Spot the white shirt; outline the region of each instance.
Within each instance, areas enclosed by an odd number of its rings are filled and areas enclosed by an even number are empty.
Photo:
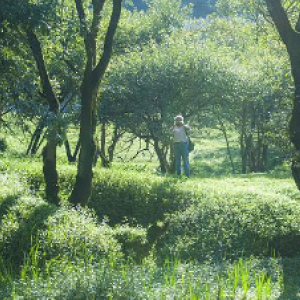
[[[174,138],[173,142],[187,142],[188,140],[187,133],[186,135],[186,130],[189,130],[189,128],[185,126],[180,126],[180,127],[175,125],[173,129]]]

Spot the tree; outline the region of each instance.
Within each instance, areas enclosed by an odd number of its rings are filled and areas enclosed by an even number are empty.
[[[11,30],[22,31],[22,36],[27,38],[27,44],[32,51],[39,74],[42,94],[48,104],[51,114],[56,115],[59,110],[59,101],[55,92],[52,87],[43,54],[41,45],[36,33],[38,29],[43,30],[41,24],[42,21],[46,22],[51,20],[53,9],[52,3],[44,3],[40,5],[25,1],[21,3],[17,3],[3,0],[1,8],[2,10],[2,21],[7,23]],[[56,169],[56,144],[55,133],[48,135],[47,142],[43,150],[43,169],[46,185],[46,194],[49,201],[58,205],[59,200],[58,195],[58,177]]]
[[[295,10],[291,10],[296,17],[294,28],[292,22],[289,18],[287,11],[285,11],[281,0],[265,0],[268,11],[286,48],[289,55],[291,67],[295,88],[292,114],[289,126],[289,132],[291,141],[295,147],[296,153],[292,161],[292,174],[299,191],[300,189],[300,118],[299,120],[300,112],[300,11],[299,13],[300,7],[298,1],[292,1],[291,5],[294,6]]]
[[[213,75],[211,80],[219,82],[219,90],[222,82],[217,77],[225,77],[225,85],[214,102],[216,112],[221,124],[231,124],[239,134],[239,141],[241,156],[242,173],[268,171],[269,162],[274,158],[268,153],[275,148],[274,139],[271,133],[276,119],[277,123],[274,127],[279,128],[284,124],[282,116],[279,123],[278,115],[286,116],[289,110],[289,106],[284,104],[290,97],[289,88],[291,81],[289,74],[288,59],[284,48],[278,43],[273,42],[274,31],[261,20],[259,25],[251,20],[240,17],[235,17],[231,15],[230,19],[214,17],[209,22],[205,22],[199,29],[206,37],[205,41],[206,47],[210,47],[211,62],[215,60],[219,62],[218,70]]]
[[[99,34],[99,26],[101,17],[101,13],[105,0],[92,0],[93,10],[92,24],[88,27],[88,21],[82,0],[75,0],[77,12],[79,17],[81,28],[81,34],[84,40],[86,57],[86,63],[83,77],[80,89],[81,95],[80,141],[81,146],[76,181],[69,200],[72,204],[77,205],[77,204],[86,205],[90,197],[92,186],[92,172],[93,162],[95,158],[96,150],[95,135],[97,119],[97,99],[99,86],[110,60],[112,52],[113,40],[121,14],[121,8],[122,0],[113,0],[113,6],[110,20],[105,37],[103,48],[103,52],[99,61],[97,63],[97,38]]]
[[[77,80],[82,80],[80,91],[81,105],[81,116],[80,133],[81,153],[78,166],[78,172],[74,188],[70,199],[73,204],[86,204],[90,196],[92,181],[92,163],[95,147],[93,139],[95,130],[96,110],[96,98],[100,82],[109,62],[112,50],[112,42],[120,17],[122,0],[114,0],[111,8],[109,0],[94,0],[90,3],[82,0],[57,2],[49,1],[25,1],[19,2],[8,0],[2,0],[1,21],[5,21],[11,29],[21,36],[20,39],[26,41],[27,47],[30,47],[38,72],[42,96],[46,101],[49,109],[46,120],[43,120],[42,129],[45,122],[49,124],[46,136],[48,141],[43,149],[43,168],[46,185],[46,196],[49,201],[58,204],[59,196],[58,174],[56,168],[56,149],[59,142],[58,138],[61,134],[60,113],[60,106],[64,101],[70,89],[76,94],[76,88],[71,88],[72,85],[69,72],[63,71],[62,65],[74,72]],[[77,45],[83,40],[86,57],[85,61],[79,53],[81,49]],[[104,29],[109,19],[107,31],[101,34],[100,27],[100,19],[104,24]],[[70,52],[75,53],[77,49],[77,61],[71,60],[69,56]],[[98,47],[103,47],[103,52],[97,64]],[[77,11],[79,21],[77,24],[73,10]],[[81,63],[86,65],[81,73]],[[104,17],[111,14],[111,19]],[[65,4],[69,9],[64,9]],[[80,36],[76,35],[79,31]]]
[[[191,5],[192,3],[193,9],[193,15],[196,17],[204,17],[211,13],[215,10],[215,6],[216,0],[183,0],[182,3]],[[147,8],[147,1],[143,0],[132,0],[132,2],[137,9],[141,9],[146,10]]]
[[[143,140],[147,143],[151,142],[159,160],[161,172],[165,173],[170,170],[171,163],[169,159],[170,147],[170,128],[173,124],[174,115],[181,113],[189,119],[198,115],[203,108],[213,101],[212,93],[207,91],[215,91],[219,82],[210,81],[209,57],[201,56],[196,48],[199,42],[198,37],[191,37],[180,30],[174,32],[170,37],[166,37],[162,43],[145,46],[142,52],[132,52],[121,57],[112,64],[107,79],[103,88],[99,111],[101,119],[114,123],[115,127],[126,131]],[[225,77],[220,76],[221,82]]]

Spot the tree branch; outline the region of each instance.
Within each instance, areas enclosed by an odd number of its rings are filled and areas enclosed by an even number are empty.
[[[113,9],[109,25],[106,33],[104,45],[103,53],[99,62],[93,72],[93,82],[96,86],[99,82],[104,74],[105,71],[107,67],[111,56],[113,43],[113,39],[117,28],[121,13],[122,4],[122,0],[113,0]]]
[[[80,22],[81,28],[84,32],[84,36],[86,33],[87,28],[86,25],[86,18],[83,6],[82,0],[75,0],[76,8]]]
[[[26,32],[29,44],[33,54],[39,73],[42,85],[43,93],[45,95],[49,105],[51,111],[53,112],[57,112],[59,108],[59,102],[53,90],[48,74],[45,64],[44,60],[40,43],[36,35],[32,29],[33,28],[27,28]]]
[[[289,48],[291,39],[295,33],[289,21],[286,13],[282,5],[280,0],[265,0],[266,2],[267,7],[273,21],[278,31],[283,42],[284,42]]]
[[[105,2],[105,0],[94,0],[92,1],[93,5],[93,18],[89,36],[90,44],[92,53],[91,54],[93,61],[93,67],[96,63],[96,58],[97,60],[96,51],[96,47],[97,37],[99,30],[100,21],[101,17],[100,15],[103,8],[103,6]]]
[[[83,5],[82,0],[75,0],[76,8],[78,15],[80,23],[80,34],[84,39],[86,53],[89,53],[89,47],[87,39],[88,39],[88,31],[86,19],[85,13]]]

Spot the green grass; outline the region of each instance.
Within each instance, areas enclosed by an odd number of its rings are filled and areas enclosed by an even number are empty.
[[[141,155],[137,160],[125,164],[118,161],[114,163],[111,170],[103,169],[99,165],[95,168],[94,187],[89,209],[75,210],[67,205],[66,200],[71,190],[77,166],[68,163],[63,148],[59,148],[58,162],[63,206],[59,208],[43,201],[43,182],[41,157],[25,157],[26,143],[11,136],[7,138],[8,150],[1,154],[0,173],[1,192],[0,199],[0,299],[139,299],[143,300],[182,299],[263,299],[294,300],[299,299],[300,265],[299,242],[300,224],[299,193],[285,167],[263,174],[233,175],[220,133],[212,130],[209,137],[205,131],[196,138],[196,149],[191,158],[193,174],[191,179],[177,179],[172,176],[156,174],[157,161]],[[136,263],[136,257],[147,244],[151,226],[169,221],[169,227],[142,262]],[[135,155],[137,149],[136,145],[127,156]]]

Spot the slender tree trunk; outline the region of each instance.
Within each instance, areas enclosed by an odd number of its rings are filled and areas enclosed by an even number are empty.
[[[114,156],[114,152],[116,148],[116,146],[121,137],[124,135],[124,132],[118,132],[118,126],[115,126],[113,133],[112,142],[110,146],[108,148],[109,163],[113,162]]]
[[[50,203],[59,204],[59,199],[58,195],[59,193],[58,178],[58,174],[56,170],[56,142],[54,142],[48,141],[46,145],[43,149],[42,156],[43,154],[43,171],[46,184],[46,191],[47,199]]]
[[[96,144],[94,136],[95,129],[96,125],[91,121],[94,119],[92,115],[96,112],[92,109],[94,108],[93,101],[96,101],[97,89],[91,91],[89,86],[85,86],[82,92],[83,104],[81,112],[81,119],[80,134],[81,148],[79,157],[76,181],[69,200],[72,204],[76,205],[80,203],[84,207],[87,203],[91,194],[92,186],[93,171],[92,170],[94,159],[96,152]]]
[[[268,168],[268,145],[264,144],[263,145],[262,154],[262,158],[263,172],[269,171]]]
[[[227,134],[227,131],[223,121],[222,120],[218,114],[218,116],[219,121],[221,128],[221,130],[224,136],[226,143],[227,152],[230,160],[232,171],[233,174],[235,174],[235,169],[232,156],[231,154],[230,145]]]
[[[46,198],[50,203],[59,204],[59,196],[58,173],[56,169],[56,154],[57,148],[56,135],[57,133],[55,127],[48,130],[52,131],[47,140],[47,143],[43,150],[43,171],[45,180],[46,188]],[[32,28],[27,28],[26,32],[29,44],[33,54],[39,72],[40,80],[41,78],[42,89],[49,106],[49,111],[57,115],[59,111],[60,104],[58,100],[52,87],[48,73],[46,67],[42,51],[41,46],[37,37]]]
[[[80,147],[80,141],[79,138],[76,144],[75,150],[73,156],[72,154],[70,146],[68,139],[66,139],[64,143],[68,159],[69,162],[75,162],[77,158],[77,155],[79,151]]]
[[[247,113],[247,102],[244,100],[242,104],[242,122],[240,140],[241,158],[242,162],[240,163],[242,164],[241,168],[242,174],[246,174],[247,172],[247,156],[248,158],[247,151],[246,139],[247,137],[246,133]]]
[[[101,127],[100,148],[98,151],[100,155],[101,161],[102,166],[105,167],[109,167],[109,163],[110,163],[109,159],[107,159],[106,154],[106,123],[104,122],[102,122]]]
[[[108,154],[110,163],[111,162],[113,162],[114,157],[114,153],[117,143],[119,139],[118,131],[118,127],[116,125],[113,132],[112,144],[111,142],[111,144],[108,148]]]
[[[163,151],[160,147],[159,145],[159,141],[158,139],[154,139],[154,148],[159,160],[160,164],[160,168],[162,173],[166,173],[168,168],[168,166],[167,162],[166,157]]]
[[[168,169],[169,173],[174,174],[176,170],[175,165],[175,158],[174,153],[173,144],[170,145],[169,161],[170,163],[169,162],[169,167]]]
[[[31,140],[28,146],[27,151],[27,155],[32,154],[36,154],[41,136],[44,129],[44,125],[43,122],[40,122],[34,132],[31,138]]]

